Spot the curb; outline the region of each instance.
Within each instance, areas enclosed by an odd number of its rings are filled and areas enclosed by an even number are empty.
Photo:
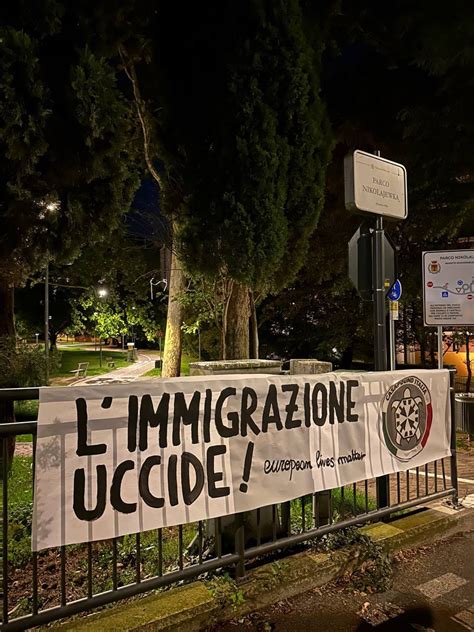
[[[358,545],[351,545],[329,553],[302,552],[262,566],[250,571],[245,579],[237,583],[225,580],[196,581],[190,584],[148,596],[63,624],[55,624],[54,629],[99,632],[105,629],[109,632],[152,632],[156,631],[177,632],[194,632],[215,623],[242,617],[254,611],[280,601],[319,587],[357,569],[367,558],[367,551]],[[474,509],[468,508],[456,510],[440,504],[422,509],[413,514],[400,517],[388,523],[377,522],[360,528],[360,532],[380,544],[389,552],[433,542],[437,539],[463,531],[474,516]]]

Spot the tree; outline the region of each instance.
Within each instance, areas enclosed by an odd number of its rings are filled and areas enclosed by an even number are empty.
[[[128,103],[118,88],[116,70],[109,60],[97,53],[94,46],[94,33],[83,28],[81,12],[85,5],[67,6],[54,0],[32,6],[9,1],[2,4],[2,12],[8,12],[0,28],[0,88],[3,96],[0,106],[0,216],[3,232],[0,242],[0,335],[14,335],[13,288],[21,286],[29,275],[42,269],[48,261],[71,261],[79,252],[84,242],[104,241],[128,209],[134,192],[138,185],[138,160],[136,152],[136,130]]]
[[[17,333],[24,336],[34,337],[37,332],[42,339],[44,330],[44,283],[40,282],[29,281],[24,288],[15,290],[15,316]],[[73,322],[73,302],[84,290],[76,287],[65,287],[61,284],[56,283],[55,269],[50,271],[49,320],[49,332],[50,350],[56,349],[58,336],[70,328]]]
[[[79,252],[83,243],[104,240],[128,208],[138,183],[138,163],[135,150],[135,128],[129,105],[119,90],[115,68],[97,52],[95,31],[84,29],[81,10],[87,11],[85,4],[65,5],[56,0],[40,3],[20,3],[7,0],[0,9],[0,158],[0,221],[2,228],[0,243],[0,337],[15,338],[14,288],[22,286],[30,275],[42,269],[51,261],[71,261]],[[0,417],[7,422],[14,418],[13,403],[0,403]]]
[[[164,294],[155,288],[153,301],[150,294],[150,282],[159,271],[155,267],[155,252],[147,248],[127,224],[113,233],[108,243],[99,248],[93,245],[85,248],[73,266],[58,267],[53,269],[51,285],[67,295],[70,310],[69,321],[71,325],[66,328],[72,331],[95,331],[104,338],[126,335],[146,341],[155,341],[165,319],[165,308],[162,300]],[[131,210],[128,220],[133,223],[135,211]],[[54,321],[56,309],[52,301],[51,312]],[[101,297],[101,290],[106,294]]]
[[[169,161],[165,150],[161,157],[169,178],[176,176],[182,192],[179,205],[173,207],[178,219],[178,251],[186,267],[192,272],[215,278],[224,275],[233,281],[227,313],[227,335],[228,357],[248,357],[250,304],[248,288],[264,291],[279,287],[295,274],[303,260],[308,238],[316,223],[322,200],[325,169],[329,157],[330,139],[326,116],[319,94],[319,65],[323,46],[320,24],[311,24],[318,36],[316,48],[306,34],[301,7],[297,1],[269,3],[258,0],[248,0],[242,3],[224,2],[214,5],[182,7],[181,3],[170,3],[162,7],[157,25],[154,53],[162,62],[157,96],[158,126],[166,147],[177,148]]]
[[[344,155],[356,148],[372,151],[379,149],[383,155],[408,165],[409,220],[385,226],[397,245],[403,289],[400,340],[405,345],[418,343],[422,351],[421,362],[426,363],[428,353],[434,358],[435,347],[432,332],[423,326],[421,298],[421,251],[446,247],[462,247],[456,241],[458,235],[472,228],[473,189],[472,162],[469,144],[472,133],[472,118],[465,113],[472,105],[473,93],[471,83],[473,62],[466,17],[453,11],[445,21],[445,5],[422,2],[418,7],[403,4],[396,7],[352,2],[342,4],[342,12],[333,22],[332,36],[336,47],[325,57],[323,91],[337,142],[328,172],[324,211],[311,241],[309,260],[295,283],[289,285],[282,296],[273,296],[262,304],[259,317],[263,320],[263,342],[267,350],[291,355],[303,353],[343,362],[347,367],[351,357],[368,361],[370,357],[371,331],[371,304],[363,304],[347,280],[347,241],[364,218],[350,215],[344,208],[342,167]],[[375,92],[383,97],[377,100],[367,97]],[[340,352],[332,355],[332,347]]]

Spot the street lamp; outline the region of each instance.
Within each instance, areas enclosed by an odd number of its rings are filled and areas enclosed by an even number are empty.
[[[49,382],[49,327],[50,323],[49,308],[49,249],[47,249],[46,254],[47,260],[45,270],[45,288],[44,311],[44,326],[45,348],[45,379],[47,386]],[[40,212],[40,218],[44,219],[48,213],[52,214],[58,210],[60,206],[59,200],[49,201],[50,202],[45,201],[40,204],[44,210]]]
[[[97,290],[97,294],[100,299],[104,299],[108,296],[108,292],[107,288],[103,287],[99,287]],[[99,365],[101,369],[102,367],[102,338],[103,337],[99,336]]]

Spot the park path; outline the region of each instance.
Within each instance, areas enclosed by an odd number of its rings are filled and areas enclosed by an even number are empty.
[[[138,351],[138,361],[122,368],[116,369],[104,374],[84,378],[74,382],[70,386],[96,385],[129,383],[139,378],[145,373],[154,368],[155,364],[155,360],[159,358],[159,354],[145,353]]]

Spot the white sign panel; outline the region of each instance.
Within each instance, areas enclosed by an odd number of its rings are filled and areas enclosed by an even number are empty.
[[[237,375],[170,379],[148,383],[41,389],[35,467],[35,488],[32,545],[34,550],[69,544],[93,541],[242,512],[319,491],[412,468],[450,455],[449,371],[419,370],[377,373],[294,376]]]
[[[423,253],[423,287],[424,319],[425,325],[449,325],[453,326],[474,325],[474,250],[454,250],[450,251],[432,251]]]
[[[347,209],[352,211],[375,214],[398,220],[405,219],[408,213],[407,198],[407,177],[406,168],[402,165],[356,149],[353,154],[346,157],[344,162],[345,172],[345,204]]]

